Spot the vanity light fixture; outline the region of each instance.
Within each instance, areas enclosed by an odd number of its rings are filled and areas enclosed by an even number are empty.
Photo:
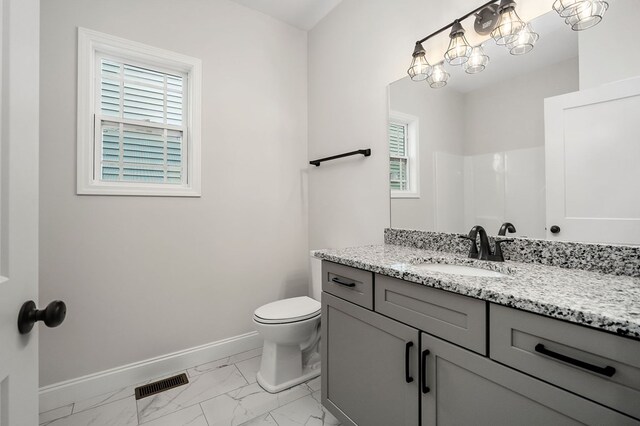
[[[607,1],[592,0],[584,2],[572,9],[570,14],[565,19],[565,23],[570,26],[573,31],[581,31],[592,27],[596,25],[601,21],[609,6]]]
[[[508,45],[515,41],[516,37],[525,26],[525,24],[518,15],[515,10],[516,3],[512,0],[501,0],[498,10],[499,18],[498,23],[491,33],[491,36],[498,45]]]
[[[413,59],[409,68],[407,72],[410,77],[412,81],[422,81],[428,78],[431,72],[431,67],[428,62],[426,58],[426,54],[425,50],[420,42],[417,42],[415,46],[414,51],[412,55]]]
[[[457,66],[462,65],[467,62],[471,54],[472,48],[467,41],[464,35],[465,30],[457,19],[453,24],[450,35],[450,42],[447,50],[444,56],[447,62],[452,65]]]
[[[579,7],[583,6],[587,3],[590,3],[590,0],[555,0],[552,7],[561,17],[565,18],[576,13],[576,11]]]
[[[451,27],[449,45],[444,57],[448,64],[456,66],[462,65],[466,73],[473,74],[484,70],[490,59],[484,54],[482,45],[471,47],[466,38],[461,22],[475,14],[474,31],[481,36],[490,35],[497,44],[506,47],[512,55],[524,55],[532,50],[539,37],[530,24],[523,21],[516,12],[516,2],[512,0],[495,0],[491,0],[449,24],[416,42],[412,57],[412,61],[407,73],[413,81],[427,81],[432,88],[445,87],[450,76],[445,70],[443,61],[432,66],[428,63],[423,43]],[[553,8],[574,31],[584,30],[598,24],[602,19],[609,6],[608,0],[554,0]]]
[[[443,61],[439,63],[434,65],[433,64],[431,73],[427,79],[427,81],[431,88],[440,88],[445,87],[450,76],[450,74],[446,72]]]
[[[484,70],[489,62],[489,57],[484,52],[482,45],[479,45],[472,48],[472,51],[468,61],[464,63],[464,69],[466,73],[471,74],[475,74],[480,72]]]
[[[533,48],[539,37],[539,35],[534,32],[530,24],[526,24],[519,32],[514,40],[506,46],[509,50],[510,54],[515,55],[521,55],[530,52]]]

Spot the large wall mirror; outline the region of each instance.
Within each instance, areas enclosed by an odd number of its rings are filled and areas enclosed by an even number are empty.
[[[502,223],[511,221],[517,229],[515,236],[564,240],[640,245],[640,92],[640,77],[581,90],[580,77],[579,33],[570,30],[553,11],[533,19],[532,24],[540,37],[532,52],[516,57],[490,40],[483,46],[491,61],[483,72],[469,76],[461,67],[446,67],[451,77],[445,88],[433,89],[425,82],[413,82],[407,77],[389,84],[389,143],[390,147],[391,227],[396,228],[465,233],[474,225],[482,225],[489,234],[496,235]]]

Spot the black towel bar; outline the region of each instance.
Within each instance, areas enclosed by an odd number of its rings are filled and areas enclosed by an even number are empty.
[[[309,162],[309,164],[314,165],[317,167],[320,166],[320,163],[323,162],[349,156],[361,154],[367,157],[371,155],[371,149],[362,149],[358,150],[325,158],[314,160]]]

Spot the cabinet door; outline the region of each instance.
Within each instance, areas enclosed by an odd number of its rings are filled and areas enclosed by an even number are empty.
[[[376,426],[417,426],[419,421],[418,366],[419,334],[417,330],[323,292],[322,297],[322,404],[345,425]]]
[[[638,424],[636,420],[509,368],[490,360],[426,334],[422,334],[422,357],[421,385],[429,386],[428,393],[422,390],[422,425],[489,425],[493,426],[508,425],[575,425],[582,424],[605,425],[617,425]]]

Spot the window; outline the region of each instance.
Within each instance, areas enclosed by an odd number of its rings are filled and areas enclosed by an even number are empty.
[[[388,127],[388,136],[390,159],[390,186],[392,198],[419,198],[419,177],[417,160],[418,144],[418,118],[403,113],[395,112],[391,112]]]
[[[78,171],[77,194],[182,196],[200,196],[200,60],[80,28],[78,50]]]

